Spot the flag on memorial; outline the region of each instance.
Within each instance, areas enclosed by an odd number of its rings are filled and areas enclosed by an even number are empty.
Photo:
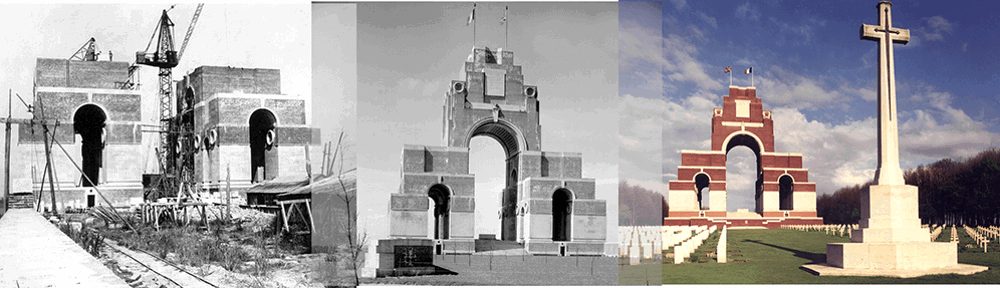
[[[474,2],[474,7],[468,18],[467,22],[467,26],[472,24],[475,19],[475,11],[476,5]]]
[[[728,73],[731,72],[731,66],[727,66],[724,70],[724,73]]]
[[[744,71],[744,74],[748,74],[752,73],[752,67],[748,68]]]
[[[507,20],[508,11],[508,7],[506,5],[505,8],[504,15],[500,22],[501,25],[505,24],[505,23]]]

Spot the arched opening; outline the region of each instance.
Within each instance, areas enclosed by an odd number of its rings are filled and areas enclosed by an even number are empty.
[[[446,185],[440,184],[434,184],[428,191],[428,195],[433,205],[430,205],[429,209],[432,216],[427,218],[433,223],[428,226],[432,226],[432,235],[427,235],[432,237],[432,239],[449,239],[450,235],[449,227],[450,209],[450,202],[451,194],[450,190]]]
[[[484,136],[477,136],[472,139],[469,146],[470,152],[469,173],[475,175],[475,197],[476,201],[475,218],[475,232],[477,236],[486,234],[493,235],[501,235],[502,223],[501,211],[503,206],[503,193],[506,187],[505,167],[506,154],[502,146],[496,141],[490,137]]]
[[[710,203],[708,202],[710,189],[710,177],[705,174],[697,174],[695,177],[695,184],[697,199],[698,206],[700,210],[708,210]]]
[[[727,154],[726,169],[727,173],[726,180],[726,195],[731,200],[727,202],[727,211],[735,212],[740,208],[754,211],[761,215],[763,211],[763,173],[761,159],[761,148],[758,140],[749,134],[736,134],[731,137],[725,147]]]
[[[74,133],[81,136],[81,144],[82,168],[83,172],[80,182],[82,187],[94,187],[100,180],[100,172],[103,165],[103,153],[105,137],[105,129],[107,116],[101,108],[92,104],[87,104],[80,107],[74,115],[73,122]]]
[[[255,183],[276,178],[278,175],[277,151],[273,148],[277,140],[277,135],[275,129],[277,121],[273,113],[265,109],[258,109],[251,114],[249,122],[249,139],[251,158],[251,182]]]
[[[552,196],[552,241],[571,241],[571,227],[572,223],[573,197],[572,192],[564,188],[560,188],[555,191]]]
[[[793,210],[793,196],[794,188],[793,179],[788,175],[784,175],[779,178],[779,210]]]
[[[488,226],[496,227],[496,222],[480,223],[479,218],[492,217],[499,220],[500,240],[511,241],[517,240],[517,215],[516,211],[518,202],[517,187],[517,168],[519,152],[524,149],[521,138],[516,129],[504,119],[498,121],[482,121],[473,127],[466,142],[470,150],[470,173],[475,174],[477,185],[476,192],[477,204],[482,200],[495,199],[496,192],[501,192],[496,206],[484,205],[477,205],[477,207],[491,207],[489,208],[476,208],[477,220],[477,231],[483,231],[479,227]],[[483,187],[485,194],[480,194],[480,180],[491,185]],[[477,173],[481,169],[488,169],[482,171],[493,171],[486,174]],[[479,136],[485,136],[492,139],[483,139]],[[489,209],[497,206],[497,210]]]

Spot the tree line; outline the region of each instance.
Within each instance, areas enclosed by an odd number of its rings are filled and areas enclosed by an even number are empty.
[[[663,195],[654,191],[635,185],[629,185],[626,180],[619,181],[619,217],[618,221],[620,226],[658,226],[663,224],[663,218],[667,216],[668,206],[666,200]]]
[[[992,148],[965,159],[943,159],[927,165],[922,165],[904,172],[905,184],[917,186],[919,190],[919,216],[923,223],[966,225],[1000,225],[1000,150]],[[860,195],[867,192],[873,181],[864,184],[840,188],[832,194],[825,194],[817,198],[817,214],[828,224],[856,224],[860,219]]]

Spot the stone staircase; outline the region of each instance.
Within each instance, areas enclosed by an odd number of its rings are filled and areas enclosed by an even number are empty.
[[[8,205],[8,209],[35,209],[36,198],[34,194],[30,193],[18,193],[16,194],[11,194],[9,200]]]

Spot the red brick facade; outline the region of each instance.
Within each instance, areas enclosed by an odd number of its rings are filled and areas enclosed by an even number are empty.
[[[815,183],[809,182],[807,169],[802,167],[802,155],[795,153],[776,153],[774,149],[774,133],[771,111],[763,110],[761,98],[756,97],[756,88],[730,86],[729,95],[723,97],[723,107],[713,109],[711,144],[711,151],[682,150],[681,163],[677,170],[678,180],[669,181],[669,216],[663,223],[678,223],[689,221],[678,218],[726,217],[726,166],[727,154],[733,147],[742,146],[752,149],[758,158],[758,178],[755,191],[756,206],[755,211],[759,216],[773,218],[772,222],[785,217],[798,217],[811,218],[804,221],[813,222],[816,216],[815,201]],[[701,203],[710,198],[712,207],[702,212],[698,189],[706,187],[709,192],[700,194]],[[786,189],[782,189],[782,177],[786,177],[785,184]]]

